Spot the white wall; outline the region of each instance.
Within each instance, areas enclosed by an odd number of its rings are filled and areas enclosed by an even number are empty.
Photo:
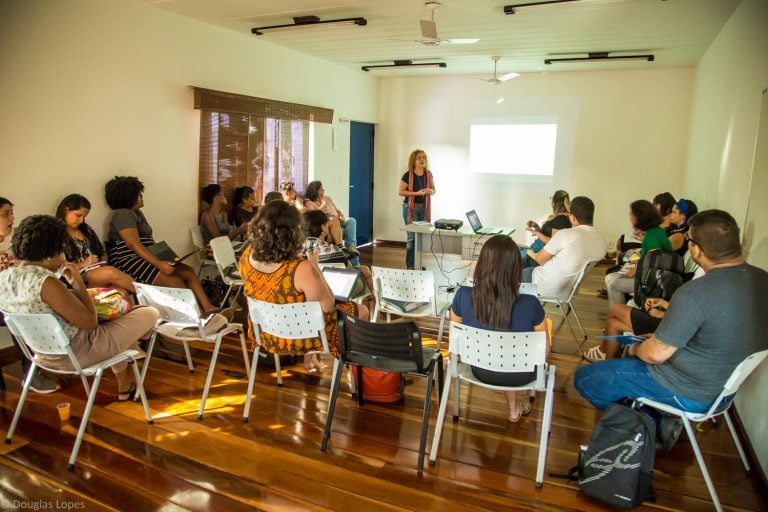
[[[14,200],[18,220],[32,213],[52,213],[63,195],[74,192],[85,194],[94,205],[89,221],[100,233],[109,212],[103,198],[104,183],[117,173],[136,175],[146,183],[145,212],[158,237],[182,251],[191,246],[188,228],[197,221],[199,111],[193,109],[190,85],[286,101],[309,104],[335,109],[335,115],[376,122],[377,79],[272,45],[266,42],[125,0],[88,0],[0,2],[0,195]],[[316,174],[343,209],[347,204],[346,182],[334,186],[332,176],[347,176],[348,151],[332,152],[330,125],[316,125]]]
[[[596,226],[610,241],[629,229],[628,204],[635,199],[652,197],[661,191],[681,192],[687,151],[693,69],[667,69],[654,71],[571,72],[525,74],[498,87],[461,77],[381,79],[379,102],[380,124],[386,128],[377,132],[374,235],[381,239],[402,240],[402,215],[396,191],[411,150],[418,147],[427,152],[438,190],[433,202],[433,218],[447,217],[465,219],[464,212],[475,207],[485,224],[515,227],[517,241],[526,240],[523,227],[526,220],[543,218],[551,212],[548,199],[554,190],[563,188],[572,196],[587,195],[596,202]],[[479,177],[468,173],[469,125],[473,117],[536,115],[565,113],[563,118],[570,129],[570,148],[553,183],[526,183],[498,177]]]
[[[685,192],[703,208],[719,208],[729,211],[743,228],[744,224],[761,109],[762,92],[768,85],[768,5],[765,0],[744,0],[702,58],[696,69],[688,164],[685,180]],[[744,385],[736,403],[737,407],[762,466],[764,473],[768,474],[768,411],[765,407],[765,391],[768,387],[768,364],[764,363]],[[753,218],[764,223],[759,229],[754,231],[765,232],[766,217],[764,213]],[[768,261],[749,261],[768,270]]]

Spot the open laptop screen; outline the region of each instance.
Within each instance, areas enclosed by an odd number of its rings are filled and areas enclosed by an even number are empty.
[[[352,269],[344,269],[329,267],[323,268],[323,275],[325,279],[332,291],[336,300],[340,302],[345,302],[349,301],[356,281],[360,271]]]
[[[478,216],[475,210],[472,210],[468,212],[467,211],[466,215],[471,226],[474,231],[478,231],[478,230],[482,229],[482,225]]]

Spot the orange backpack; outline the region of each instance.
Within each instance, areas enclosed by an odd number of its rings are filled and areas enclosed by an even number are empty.
[[[398,372],[388,372],[365,367],[363,369],[363,398],[368,401],[386,403],[397,402],[402,398],[401,389],[402,374]],[[357,384],[357,371],[353,371],[356,384]]]

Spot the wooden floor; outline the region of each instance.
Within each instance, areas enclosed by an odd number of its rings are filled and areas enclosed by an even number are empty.
[[[204,346],[194,352],[196,371],[191,375],[183,364],[154,358],[146,382],[155,423],[147,426],[139,404],[114,402],[116,386],[111,375],[104,380],[74,472],[67,471],[67,462],[84,404],[84,393],[78,381],[66,381],[62,391],[49,395],[31,394],[12,444],[0,447],[0,510],[60,507],[81,510],[171,511],[312,510],[365,511],[394,510],[605,510],[600,504],[583,496],[574,484],[547,475],[543,489],[535,489],[534,479],[543,400],[536,400],[533,413],[516,424],[508,424],[502,395],[477,388],[471,391],[469,411],[463,407],[459,423],[447,422],[437,464],[420,473],[415,470],[424,385],[418,377],[408,389],[405,404],[357,406],[343,383],[328,452],[318,450],[328,405],[329,367],[320,376],[308,375],[299,366],[284,370],[284,386],[278,389],[273,375],[259,368],[249,424],[241,422],[246,381],[236,344],[228,343],[218,365],[203,421],[195,419],[210,355]],[[553,312],[556,330],[552,363],[557,366],[556,392],[547,471],[560,474],[576,463],[578,446],[587,442],[598,413],[573,390],[572,375],[581,362],[569,333]],[[755,478],[745,473],[723,422],[704,425],[698,437],[723,504],[730,510],[767,510]],[[671,452],[657,452],[654,480],[658,502],[640,508],[687,511],[712,510],[712,504],[685,434]],[[591,338],[601,332],[608,303],[594,294],[601,286],[604,267],[598,267],[584,285],[575,305]],[[6,432],[19,396],[19,364],[5,368],[9,390],[0,393],[0,428]],[[403,248],[380,247],[363,251],[363,262],[396,267],[402,264]],[[73,419],[62,424],[57,417],[56,403],[72,402]],[[435,329],[432,322],[423,324],[427,335]],[[434,427],[436,406],[431,417],[430,437]]]

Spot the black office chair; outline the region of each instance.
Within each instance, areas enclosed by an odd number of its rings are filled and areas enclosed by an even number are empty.
[[[414,321],[393,323],[373,323],[349,315],[338,309],[339,323],[339,347],[341,362],[337,367],[321,447],[322,452],[326,450],[329,438],[342,372],[345,364],[357,366],[358,393],[358,403],[363,404],[364,383],[362,377],[362,368],[366,367],[384,371],[427,377],[427,384],[424,401],[421,436],[419,445],[418,470],[423,470],[426,440],[428,431],[435,368],[438,374],[438,403],[443,385],[443,367],[442,356],[437,348],[423,348],[420,334]]]

